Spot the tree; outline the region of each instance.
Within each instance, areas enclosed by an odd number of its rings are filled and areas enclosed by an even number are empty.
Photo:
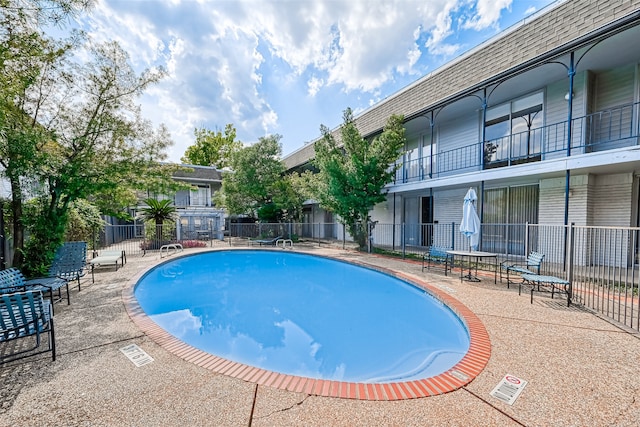
[[[90,48],[91,61],[81,64],[71,61],[69,53],[74,46],[67,44],[61,47],[35,32],[42,53],[32,57],[28,63],[29,73],[3,93],[0,118],[0,161],[11,184],[16,254],[13,265],[20,266],[22,253],[28,254],[27,274],[32,266],[47,264],[63,237],[69,208],[74,200],[83,198],[99,202],[104,212],[121,210],[123,201],[129,204],[134,201],[135,189],[165,188],[174,185],[171,176],[172,167],[160,164],[171,141],[166,128],[154,129],[149,121],[142,119],[136,100],[148,86],[158,81],[165,73],[163,69],[146,70],[138,76],[131,67],[128,56],[117,43],[108,43]],[[38,185],[29,191],[41,201],[40,218],[31,224],[30,241],[22,245],[22,200],[26,192],[23,187],[30,180]],[[5,71],[13,71],[17,65],[12,63],[5,66]]]
[[[272,200],[274,204],[278,209],[278,222],[298,221],[302,220],[303,213],[302,209],[305,201],[313,198],[313,189],[317,187],[317,181],[314,174],[309,171],[306,171],[301,174],[295,172],[286,175],[274,183],[273,194]]]
[[[101,217],[99,209],[85,199],[78,199],[71,203],[65,235],[65,241],[85,241],[90,242],[89,249],[95,249],[96,238],[100,230],[104,228],[105,222]]]
[[[165,221],[174,219],[177,212],[175,206],[172,205],[172,201],[167,199],[162,200],[158,200],[151,198],[146,198],[143,202],[148,206],[140,209],[141,215],[145,221],[153,221],[156,226],[162,226]]]
[[[265,137],[261,137],[257,143],[242,148],[231,155],[231,172],[224,173],[221,192],[217,201],[227,208],[230,214],[245,214],[256,218],[259,209],[272,203],[275,190],[275,185],[282,177],[286,166],[280,161],[281,149],[280,142],[281,135],[273,135]]]
[[[20,267],[24,237],[24,228],[22,207],[24,192],[22,187],[34,179],[33,168],[40,163],[42,153],[37,143],[53,139],[51,131],[40,126],[38,113],[45,98],[33,99],[34,88],[41,87],[41,94],[46,83],[50,86],[52,82],[42,78],[45,74],[50,75],[61,71],[58,66],[77,41],[76,37],[64,42],[56,42],[44,36],[40,29],[41,25],[59,25],[66,18],[77,14],[89,7],[93,1],[87,0],[24,0],[20,1],[0,0],[0,163],[4,168],[3,172],[11,184],[11,212],[14,223],[11,232],[15,248],[14,264]]]
[[[337,214],[340,222],[345,225],[362,250],[366,247],[368,238],[367,225],[370,220],[369,212],[378,203],[385,201],[387,195],[383,190],[384,186],[393,180],[396,168],[390,166],[399,158],[406,141],[402,115],[394,115],[390,116],[382,133],[370,141],[361,136],[356,126],[351,109],[347,108],[343,114],[344,122],[340,130],[341,141],[337,141],[329,129],[322,124],[321,129],[323,137],[315,143],[315,163],[319,170],[318,178],[320,185],[317,193],[321,206]]]
[[[233,153],[242,147],[241,142],[236,140],[236,130],[232,124],[227,124],[224,131],[224,135],[219,131],[215,132],[204,128],[194,129],[195,140],[195,144],[188,147],[180,161],[188,164],[206,166],[214,166],[219,169],[230,166],[230,160]]]
[[[168,220],[174,220],[177,212],[175,206],[172,205],[172,201],[167,199],[163,200],[157,200],[152,198],[148,198],[143,201],[148,206],[139,210],[144,221],[149,221],[155,223],[155,241],[162,241],[162,231],[164,222]]]
[[[0,13],[2,17],[12,20],[15,24],[22,25],[26,22],[35,26],[39,26],[47,24],[59,25],[69,18],[76,16],[81,12],[89,9],[96,0],[0,0]]]

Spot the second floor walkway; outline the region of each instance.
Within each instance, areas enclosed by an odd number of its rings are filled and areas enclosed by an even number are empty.
[[[408,161],[398,160],[398,167],[393,185],[398,185],[455,176],[472,172],[478,172],[524,164],[563,159],[575,156],[593,153],[604,153],[637,146],[640,134],[640,103],[632,103],[601,111],[573,119],[569,130],[569,121],[559,122],[481,142],[472,143],[450,150],[442,150],[435,144],[424,148],[422,157]],[[600,156],[600,164],[610,164],[613,159]],[[568,143],[570,137],[572,144]]]

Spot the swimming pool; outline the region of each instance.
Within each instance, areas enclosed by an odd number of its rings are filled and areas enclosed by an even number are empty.
[[[442,302],[418,287],[383,273],[332,259],[283,251],[235,250],[208,252],[180,258],[161,264],[144,275],[135,288],[135,296],[141,308],[156,323],[175,337],[200,350],[243,364],[290,375],[326,380],[365,383],[386,383],[430,378],[449,370],[463,358],[469,349],[469,332],[458,316]]]

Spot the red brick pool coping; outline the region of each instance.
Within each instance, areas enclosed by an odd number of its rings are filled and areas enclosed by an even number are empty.
[[[491,354],[491,346],[488,333],[479,318],[463,304],[443,291],[402,272],[352,260],[346,261],[335,256],[334,259],[355,264],[398,277],[425,290],[444,303],[461,318],[468,329],[470,337],[470,346],[468,352],[454,367],[443,373],[433,377],[411,381],[379,384],[346,382],[308,378],[274,372],[231,361],[208,353],[186,344],[163,329],[150,319],[140,307],[134,295],[135,287],[140,278],[155,266],[142,271],[131,279],[123,290],[122,297],[129,316],[139,329],[155,342],[169,352],[187,361],[214,372],[262,385],[269,386],[284,390],[312,395],[363,400],[386,401],[413,399],[443,394],[459,389],[474,380],[482,371],[488,362]]]

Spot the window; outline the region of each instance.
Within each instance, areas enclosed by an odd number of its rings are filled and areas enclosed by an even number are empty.
[[[190,206],[207,206],[209,201],[208,192],[210,188],[203,186],[198,186],[197,190],[190,190]]]
[[[543,96],[541,92],[533,95],[488,109],[486,114],[485,129],[484,160],[485,168],[501,167],[515,164],[540,160],[542,140],[543,112]]]
[[[524,255],[525,247],[525,223],[538,224],[538,211],[539,189],[538,185],[527,185],[485,190],[483,204],[482,249],[493,252]],[[530,251],[536,248],[529,247]],[[530,243],[536,240],[530,239]]]

